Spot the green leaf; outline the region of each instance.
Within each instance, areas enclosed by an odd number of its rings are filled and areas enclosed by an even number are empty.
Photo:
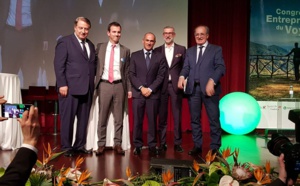
[[[0,177],[2,177],[4,175],[5,171],[5,170],[2,166],[0,169]]]
[[[210,186],[218,186],[219,181],[220,179],[219,175],[215,172],[213,172],[210,176],[208,180],[208,181],[207,185]]]
[[[52,181],[51,179],[47,179],[47,176],[43,174],[36,173],[32,173],[29,178],[29,180],[31,184],[31,185],[28,186],[52,186]]]
[[[145,183],[141,186],[161,186],[158,182],[149,180],[145,181]]]
[[[25,186],[31,186],[31,181],[30,183],[29,178],[25,184]]]

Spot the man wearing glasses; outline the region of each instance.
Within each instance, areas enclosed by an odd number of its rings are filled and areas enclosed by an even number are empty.
[[[179,152],[183,152],[183,148],[181,146],[182,141],[181,126],[181,112],[183,92],[182,90],[178,88],[178,82],[179,76],[183,66],[186,49],[184,46],[179,45],[174,42],[174,39],[176,35],[174,27],[170,26],[166,26],[163,30],[163,36],[165,43],[154,50],[162,53],[165,57],[167,61],[168,66],[165,77],[161,95],[159,111],[159,124],[158,122],[159,131],[160,147],[161,151],[167,151],[166,136],[167,127],[168,109],[168,100],[170,96],[170,99],[172,108],[172,112],[174,121],[174,151]]]

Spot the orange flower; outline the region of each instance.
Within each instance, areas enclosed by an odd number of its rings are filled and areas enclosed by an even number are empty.
[[[257,184],[264,185],[272,182],[271,181],[271,180],[267,174],[266,176],[262,169],[259,168],[254,170],[254,175],[257,181]]]
[[[207,154],[205,160],[206,158],[206,164],[209,165],[210,165],[211,162],[215,159],[216,155],[216,153],[212,154],[212,150],[209,150]]]
[[[44,149],[43,154],[43,167],[45,165],[51,160],[52,156],[52,150],[50,145],[48,142],[48,147],[47,149],[44,143],[43,145]],[[47,155],[45,155],[46,152]]]
[[[126,169],[126,175],[129,179],[131,176],[131,170],[128,166]]]
[[[225,160],[226,159],[231,155],[231,151],[230,147],[227,147],[226,149],[222,151],[222,156]]]
[[[77,181],[78,184],[87,185],[88,184],[88,180],[90,176],[91,173],[87,171],[89,170],[84,170],[86,171],[82,172],[78,180]]]
[[[162,173],[162,178],[165,185],[167,186],[169,182],[173,179],[174,175],[173,172],[172,174],[170,170],[169,170],[166,172]]]
[[[132,176],[131,170],[128,166],[126,169],[126,176],[127,176],[129,181],[130,181],[136,178],[136,176]]]
[[[266,173],[269,174],[271,173],[271,168],[270,161],[266,161],[265,170],[266,168]]]
[[[193,167],[196,172],[198,172],[200,168],[200,167],[197,161],[195,159],[193,162]]]
[[[77,157],[75,164],[75,169],[80,167],[80,166],[84,161],[85,159],[84,158],[79,156],[80,157]]]

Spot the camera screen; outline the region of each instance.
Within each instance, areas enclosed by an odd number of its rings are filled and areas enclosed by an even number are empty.
[[[24,111],[29,110],[31,105],[27,104],[3,104],[2,107],[2,117],[11,118],[22,118],[23,114]]]

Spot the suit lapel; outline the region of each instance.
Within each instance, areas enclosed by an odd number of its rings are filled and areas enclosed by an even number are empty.
[[[120,44],[119,43],[120,47],[120,55],[119,64],[120,68],[121,76],[123,76],[123,72],[122,74],[123,71],[123,68],[124,64],[126,61],[126,55],[124,47]]]
[[[203,53],[201,58],[200,63],[200,65],[209,52],[211,48],[209,44],[208,44],[205,49]]]
[[[175,62],[174,62],[176,58],[177,57],[175,57],[177,53],[178,55],[178,46],[177,48],[176,44],[174,44],[174,50],[171,64],[169,68],[172,68],[174,66]]]
[[[83,56],[87,61],[88,59],[86,55],[85,55],[82,49],[81,43],[79,43],[79,42],[75,35],[73,33],[72,38],[73,38],[72,41],[77,49],[79,51],[80,51]]]
[[[149,65],[148,72],[149,72],[151,68],[154,63],[156,56],[154,50],[152,50],[151,55],[150,64]],[[146,61],[145,59],[145,63],[146,65]],[[144,58],[145,58],[145,57],[144,56]],[[146,66],[146,68],[147,68],[147,67]]]

